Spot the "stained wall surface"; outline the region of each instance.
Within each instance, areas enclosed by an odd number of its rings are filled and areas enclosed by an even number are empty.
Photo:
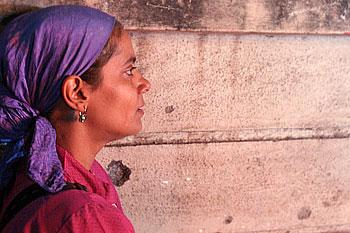
[[[140,134],[114,142],[105,147],[98,156],[98,160],[107,168],[113,160],[121,160],[133,171],[128,182],[118,188],[125,210],[139,233],[191,233],[274,232],[279,233],[350,232],[350,90],[350,38],[347,34],[350,30],[350,0],[220,0],[216,1],[204,0],[123,0],[119,1],[99,0],[54,1],[46,0],[34,1],[30,0],[14,1],[1,0],[1,14],[5,15],[24,6],[47,6],[65,3],[90,5],[106,11],[118,17],[132,33],[138,64],[145,76],[152,84],[152,89],[145,97],[144,129]]]

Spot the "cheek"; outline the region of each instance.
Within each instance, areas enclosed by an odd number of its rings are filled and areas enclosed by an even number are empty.
[[[104,100],[105,104],[104,105],[108,108],[113,108],[115,113],[115,117],[119,117],[123,118],[130,117],[136,112],[138,106],[137,105],[137,95],[134,89],[127,87],[118,88],[110,88],[106,90],[106,94]]]

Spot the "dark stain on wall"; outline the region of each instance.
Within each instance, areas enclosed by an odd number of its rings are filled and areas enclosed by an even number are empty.
[[[233,219],[233,217],[232,216],[228,216],[226,217],[225,218],[224,223],[227,224],[228,224],[232,223]]]
[[[350,15],[349,0],[323,0],[322,10],[323,12],[322,16],[320,20],[321,21],[321,25],[329,29],[341,29],[345,26],[343,25],[348,25],[350,22],[349,17],[350,19]]]
[[[197,40],[196,46],[197,50],[196,54],[197,58],[198,64],[196,72],[196,78],[195,82],[196,86],[201,86],[203,81],[204,75],[204,65],[207,58],[205,56],[205,48],[206,42],[208,39],[208,35],[206,34],[200,34]],[[195,119],[197,119],[196,117]]]
[[[236,2],[232,4],[232,9],[237,9],[235,13],[236,17],[236,22],[240,30],[241,29],[245,29],[246,27],[247,8],[246,6],[247,2],[243,1],[236,1]]]
[[[180,29],[187,29],[198,28],[200,25],[200,20],[202,16],[202,0],[120,0],[122,1],[107,0],[98,2],[86,0],[44,0],[42,1],[32,1],[34,6],[48,6],[62,4],[74,4],[89,5],[100,9],[106,11],[114,16],[123,23],[127,24],[130,26],[142,27],[163,26]],[[3,4],[0,10],[0,14],[5,11],[8,12],[14,11],[14,8],[21,7],[22,4]]]
[[[347,22],[349,22],[348,18],[350,17],[349,12],[349,5],[348,0],[323,0],[321,1],[311,1],[306,9],[307,11],[305,23],[306,28],[313,30],[320,28],[333,29],[343,29]]]
[[[266,2],[266,7],[270,13],[271,20],[273,25],[275,26],[279,26],[284,22],[289,20],[293,15],[294,8],[296,4],[297,0],[277,0],[279,1],[273,0],[269,0],[267,1]]]
[[[271,18],[272,28],[276,27],[280,27],[285,23],[291,23],[294,28],[312,31],[322,28],[327,29],[339,30],[348,28],[350,15],[350,0],[282,0],[278,1],[274,0],[267,0],[265,4]],[[303,18],[303,21],[299,22],[294,22],[294,20]],[[286,26],[287,29],[290,26]]]
[[[135,43],[135,50],[137,59],[136,61],[136,65],[138,69],[141,73],[142,75],[146,75],[149,67],[153,66],[153,64],[149,64],[149,57],[153,55],[152,52],[152,44],[145,34],[141,33],[137,33],[137,36],[133,35],[133,33],[131,33],[133,40],[134,45]],[[148,79],[147,75],[145,78]]]
[[[174,105],[169,105],[171,106],[167,106],[165,109],[166,114],[167,113],[171,113],[175,110],[173,106]]]
[[[110,176],[112,180],[113,184],[119,187],[123,185],[129,179],[131,172],[131,171],[128,167],[123,164],[121,160],[118,161],[112,160],[106,169]]]
[[[299,211],[297,215],[297,216],[299,220],[303,220],[308,219],[311,215],[312,212],[310,208],[308,207],[302,207]]]
[[[133,25],[141,27],[148,26],[166,26],[179,29],[190,29],[200,27],[200,19],[202,16],[202,0],[129,0],[115,1],[109,0],[108,2],[108,11],[113,14],[119,16],[122,22],[125,21],[132,20]]]
[[[342,202],[343,190],[338,189],[338,190],[335,191],[330,198],[327,199],[322,202],[323,206],[327,208],[327,207],[338,206],[342,204]]]
[[[230,25],[229,27],[236,29],[245,29],[246,25],[247,11],[247,1],[237,0],[223,0],[219,1],[203,0],[203,21],[201,26],[206,29],[205,21],[207,20],[211,21],[210,27],[215,27],[215,21],[219,27],[223,24]]]
[[[261,25],[263,23],[263,28],[274,31],[277,30],[309,32],[333,30],[340,31],[349,31],[350,19],[350,0],[266,0],[262,1],[267,12],[267,21],[255,22],[261,18],[255,18],[255,12],[247,8],[247,2],[239,0],[224,0],[220,1],[200,0],[122,0],[118,1],[110,0],[104,0],[100,1],[94,0],[28,0],[21,4],[4,4],[0,5],[0,16],[5,11],[10,11],[25,4],[40,7],[62,4],[78,4],[87,5],[98,8],[113,15],[128,27],[141,28],[146,27],[159,29],[159,27],[179,30],[204,29],[208,28],[212,30],[218,29],[239,30],[247,30],[254,29],[255,24]],[[253,16],[250,22],[246,22],[248,15]],[[206,19],[212,22],[209,26],[205,25]],[[223,18],[231,21],[228,23],[222,22]],[[218,21],[218,25],[212,25],[213,22]],[[257,1],[252,4],[262,4]]]
[[[39,9],[39,7],[28,5],[24,5],[6,4],[0,4],[0,20],[3,20],[4,17],[12,16],[13,15],[20,14],[32,11]]]

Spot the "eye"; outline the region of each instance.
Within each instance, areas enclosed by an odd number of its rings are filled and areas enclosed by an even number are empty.
[[[134,66],[132,67],[125,72],[128,76],[133,76],[133,73],[132,73],[134,69],[138,68]]]

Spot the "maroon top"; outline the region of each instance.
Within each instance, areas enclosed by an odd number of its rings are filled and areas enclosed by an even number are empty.
[[[57,146],[57,151],[63,167],[65,180],[71,182],[77,182],[87,187],[88,192],[77,190],[71,190],[40,198],[31,203],[19,212],[8,224],[4,229],[3,233],[28,233],[32,232],[49,233],[67,232],[96,233],[134,233],[133,227],[123,212],[119,198],[114,186],[106,172],[96,160],[94,162],[90,171],[86,169],[65,150],[61,147]],[[25,173],[21,173],[17,175],[15,188],[11,192],[8,199],[5,202],[5,207],[16,194],[32,183],[27,177]]]

